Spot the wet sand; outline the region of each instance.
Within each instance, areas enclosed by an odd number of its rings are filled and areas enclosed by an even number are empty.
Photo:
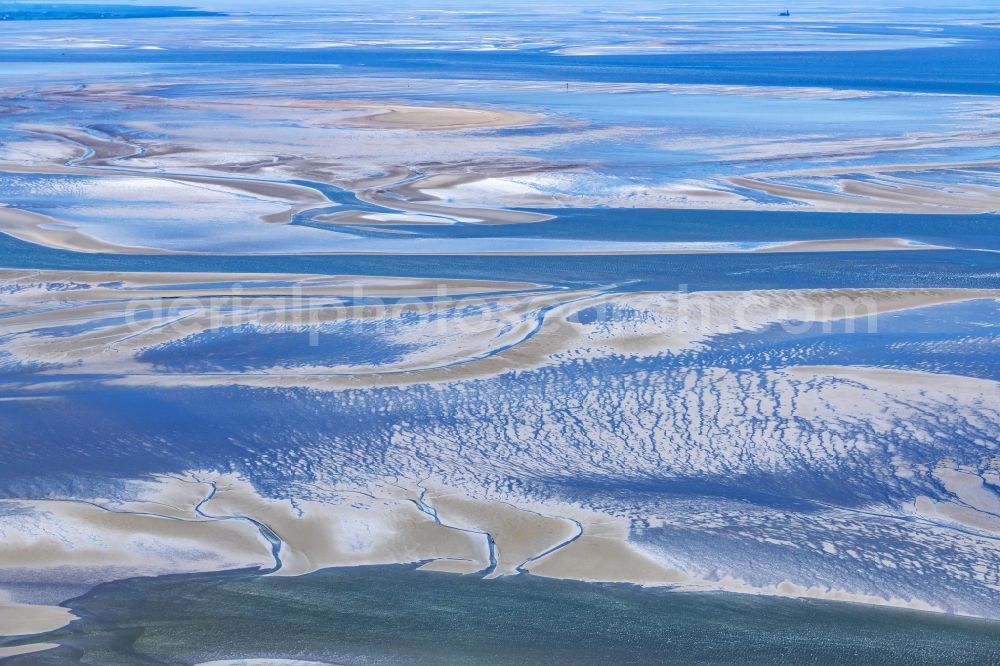
[[[63,626],[73,620],[75,616],[67,609],[57,606],[38,605],[17,603],[9,600],[5,592],[0,588],[0,636],[30,635],[53,630]],[[4,648],[0,648],[0,658],[7,656],[3,653]]]
[[[630,244],[610,242],[601,247],[582,249],[521,250],[476,248],[453,250],[447,248],[448,241],[442,240],[442,250],[354,250],[294,252],[289,254],[353,256],[403,254],[409,256],[598,256],[726,254],[761,253],[836,252],[915,250],[928,251],[950,249],[945,247],[918,243],[901,238],[861,238],[806,241],[791,241],[748,248],[724,246],[705,247],[709,243],[649,243],[642,247],[620,248]],[[155,255],[186,254],[192,255],[209,254],[201,251],[175,250],[146,246],[126,246],[108,242],[84,233],[77,225],[36,213],[0,206],[0,231],[24,241],[52,248],[88,253],[137,254]],[[515,211],[479,211],[475,224],[508,224],[541,221],[550,217]],[[290,209],[265,218],[264,222],[285,223],[297,209]],[[413,220],[385,221],[363,218],[365,224],[413,224]],[[448,209],[447,213],[465,221],[474,221],[465,216],[466,210]],[[343,223],[351,223],[358,218],[357,214],[344,213]],[[442,215],[444,208],[422,207]],[[221,256],[242,254],[238,253],[215,252]],[[333,214],[333,219],[339,221],[338,214]],[[406,210],[414,208],[407,203]]]
[[[986,186],[952,184],[946,188],[930,183],[922,183],[918,181],[868,182],[853,179],[846,175],[833,181],[840,187],[840,192],[833,192],[783,183],[758,177],[729,177],[728,181],[737,186],[790,200],[818,211],[842,212],[921,213],[928,214],[976,214],[996,212],[998,208],[998,194],[996,189]],[[890,168],[875,173],[882,174],[891,174]],[[799,176],[808,174],[793,174]]]
[[[432,488],[425,492],[393,482],[377,487],[330,489],[331,499],[323,502],[299,499],[296,504],[262,497],[239,476],[195,473],[183,478],[161,478],[148,484],[146,496],[111,506],[110,520],[99,520],[91,509],[86,530],[102,546],[91,553],[57,549],[40,558],[36,548],[20,547],[15,539],[3,566],[27,567],[43,578],[48,570],[70,565],[107,569],[108,561],[117,563],[118,577],[184,571],[210,571],[228,568],[202,559],[179,563],[166,560],[149,561],[150,548],[119,537],[120,521],[128,524],[127,534],[144,534],[149,543],[176,542],[196,551],[215,550],[228,538],[223,533],[239,529],[243,558],[274,569],[272,575],[296,576],[332,567],[424,562],[422,569],[459,574],[487,574],[487,578],[525,572],[549,578],[659,586],[701,591],[720,590],[760,595],[833,600],[927,610],[940,610],[918,599],[896,599],[814,586],[802,586],[790,581],[759,587],[731,577],[710,581],[674,568],[629,542],[629,521],[563,503],[518,504],[475,498],[448,488]],[[0,610],[9,609],[0,623],[0,636],[22,635],[46,631],[67,624],[74,617],[64,608],[3,604]],[[66,538],[66,519],[78,514],[79,502],[24,503],[28,509],[46,513],[48,532]],[[165,506],[177,512],[173,519],[137,514]],[[270,545],[261,536],[264,530],[279,540],[273,566]],[[496,566],[491,566],[489,543]]]
[[[725,578],[721,580],[706,584],[702,583],[686,586],[682,589],[721,591],[768,596],[824,600],[934,612],[946,612],[918,598],[907,599],[882,597],[875,595],[854,593],[830,587],[807,586],[788,581],[763,587],[751,585],[744,581],[730,578]]]
[[[7,207],[0,207],[0,231],[21,240],[51,248],[88,253],[136,254],[177,254],[174,252],[158,248],[124,246],[103,241],[81,232],[75,224],[65,222],[40,214]]]
[[[209,273],[187,272],[180,273],[40,270],[0,268],[0,280],[44,291],[45,284],[70,282],[88,285],[90,289],[60,293],[60,299],[85,300],[113,297],[117,292],[120,296],[135,297],[143,294],[152,297],[201,294],[206,291],[225,293],[226,288],[237,288],[235,296],[287,294],[296,287],[302,295],[359,296],[441,296],[443,291],[447,295],[530,291],[547,287],[537,283],[463,279],[273,273]],[[157,291],[138,291],[149,287],[159,287]],[[275,281],[281,285],[269,285]]]
[[[329,108],[337,108],[351,110],[361,110],[360,114],[351,116],[338,122],[348,125],[381,129],[396,129],[426,131],[446,131],[525,126],[540,121],[541,116],[508,111],[451,107],[426,107],[406,105],[377,105],[369,103],[340,102],[331,104]]]
[[[591,359],[614,355],[648,356],[688,348],[713,335],[756,329],[784,321],[822,322],[855,319],[863,330],[869,318],[889,312],[984,298],[1000,298],[1000,291],[965,289],[848,289],[844,290],[781,290],[746,292],[643,292],[627,294],[569,293],[523,302],[522,307],[540,307],[543,302],[555,305],[546,312],[542,326],[513,345],[494,354],[484,355],[488,348],[477,347],[474,339],[458,358],[452,349],[451,362],[441,366],[388,367],[361,373],[332,373],[320,367],[302,368],[295,372],[276,368],[265,373],[176,373],[130,372],[108,382],[127,385],[299,387],[333,391],[375,387],[441,383],[486,378],[513,371],[531,370],[559,362],[560,355],[572,350],[585,350],[584,357]],[[586,308],[627,307],[645,312],[650,322],[643,327],[590,326],[573,320],[573,315]]]
[[[20,519],[8,520],[7,532],[10,536],[0,565],[27,570],[39,576],[67,566],[118,573],[118,577],[189,571],[209,571],[249,566],[270,567],[270,545],[261,537],[263,526],[279,540],[274,575],[296,576],[331,567],[424,562],[427,569],[459,573],[490,572],[488,578],[513,574],[523,570],[548,577],[655,585],[687,580],[682,574],[660,565],[628,544],[628,522],[570,506],[523,506],[475,498],[443,487],[424,492],[393,483],[373,488],[330,490],[342,500],[321,502],[300,499],[295,503],[264,498],[238,476],[194,473],[181,477],[164,477],[132,484],[138,494],[134,501],[109,503],[102,509],[85,501],[22,501],[29,522],[42,521],[52,539],[19,540]],[[36,633],[59,627],[73,618],[65,608],[14,605],[0,604],[16,612],[0,620],[0,636]],[[187,550],[196,556],[190,559],[167,554]]]
[[[164,95],[153,85],[121,83],[36,91],[29,98],[63,104],[114,104],[169,106],[195,114],[227,113],[239,115],[238,123],[293,117],[311,132],[313,146],[332,135],[348,143],[362,134],[381,137],[376,148],[349,165],[287,138],[239,137],[243,161],[230,155],[228,147],[149,122],[142,125],[159,138],[140,138],[104,125],[101,130],[26,123],[18,129],[37,140],[57,140],[73,147],[75,156],[65,162],[74,167],[100,169],[131,166],[150,175],[170,172],[268,173],[277,180],[304,178],[349,186],[365,198],[394,208],[406,205],[411,212],[461,217],[484,224],[540,221],[520,208],[600,205],[678,208],[954,213],[977,213],[997,210],[997,189],[988,179],[977,184],[908,177],[907,172],[942,170],[955,173],[971,168],[992,169],[996,160],[970,161],[967,153],[947,163],[931,152],[928,161],[909,164],[853,165],[844,162],[870,155],[889,155],[900,151],[937,151],[954,148],[985,149],[997,142],[997,131],[988,124],[990,110],[972,109],[966,112],[985,121],[973,129],[959,122],[943,130],[926,129],[912,133],[853,137],[808,136],[791,146],[764,139],[752,145],[719,144],[718,149],[751,167],[737,174],[725,168],[689,180],[670,180],[623,192],[609,181],[592,196],[571,187],[562,194],[540,191],[519,195],[500,188],[482,201],[472,201],[461,192],[464,183],[529,174],[556,175],[577,166],[592,174],[594,165],[535,158],[533,149],[564,142],[568,120],[509,109],[435,105],[404,101],[413,82],[387,78],[385,86],[399,96],[390,101],[359,99],[310,99],[306,89],[298,99],[287,95],[301,82],[283,80],[261,85],[255,95],[181,98]],[[579,83],[580,88],[603,94],[653,92],[681,95],[766,96],[788,99],[848,99],[879,96],[871,92],[817,88],[640,84],[601,84]],[[493,152],[483,144],[495,138],[497,158],[459,158],[452,143],[446,154],[430,157],[419,133],[437,132],[442,141],[468,139],[468,153]],[[488,130],[543,124],[562,130],[545,134],[536,142],[491,134]],[[771,163],[798,157],[816,164],[821,159],[841,166],[763,172]],[[595,135],[629,129],[582,124],[579,131]],[[364,95],[365,85],[344,81],[338,94]],[[781,202],[758,200],[741,192],[742,188],[786,200]],[[809,186],[794,181],[806,177],[826,177],[827,185]],[[558,85],[542,82],[518,82],[511,84],[535,90]],[[411,182],[411,169],[418,168],[427,176]],[[291,214],[279,214],[274,221],[285,221]]]
[[[59,644],[49,643],[35,643],[23,645],[4,647],[0,647],[0,659],[19,655],[30,654],[47,650],[59,647]],[[39,631],[32,631],[31,634],[42,633],[60,627],[52,627],[50,630],[43,629]],[[0,631],[0,635],[2,635],[3,631]]]
[[[476,207],[449,203],[429,190],[445,192],[464,183],[481,180],[483,175],[463,174],[432,174],[415,179],[407,178],[398,182],[356,192],[358,198],[366,202],[390,208],[397,208],[409,212],[443,216],[461,222],[481,224],[519,224],[541,222],[552,219],[552,215],[498,207],[480,206]]]
[[[319,502],[301,499],[294,503],[264,498],[238,476],[195,473],[182,477],[165,477],[134,484],[138,494],[134,501],[109,503],[103,509],[83,501],[22,501],[24,513],[5,526],[10,538],[0,565],[27,570],[40,577],[69,565],[119,577],[258,566],[274,568],[274,575],[296,576],[331,567],[424,562],[427,569],[464,573],[491,571],[489,577],[514,574],[522,570],[549,577],[654,585],[686,580],[680,573],[664,567],[628,544],[628,522],[569,506],[518,506],[504,502],[476,499],[454,490],[435,488],[426,493],[393,483],[377,487],[328,491],[342,500]],[[36,633],[60,627],[73,617],[63,608],[5,605],[16,612],[0,623],[0,636]],[[23,520],[43,522],[52,539],[19,540],[18,533]],[[270,546],[262,536],[263,530],[280,540],[272,567]],[[187,549],[194,557],[180,557]]]
[[[837,239],[788,242],[760,248],[754,251],[762,253],[824,252],[838,252],[911,250],[922,251],[952,249],[947,247],[914,242],[906,239],[898,238],[858,238],[856,239]]]

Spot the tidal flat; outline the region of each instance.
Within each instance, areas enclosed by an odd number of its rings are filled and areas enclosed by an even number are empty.
[[[197,8],[0,4],[0,539],[0,662],[13,663],[276,665],[434,663],[1000,663],[1000,161],[999,12],[974,0],[842,7],[809,0],[782,14],[763,0],[668,6],[644,0],[571,6],[521,1],[386,4],[207,0]]]

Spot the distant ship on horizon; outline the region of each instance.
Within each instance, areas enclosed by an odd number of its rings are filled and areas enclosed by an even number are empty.
[[[787,9],[786,9],[779,13],[780,18],[781,17],[789,17],[791,12]]]

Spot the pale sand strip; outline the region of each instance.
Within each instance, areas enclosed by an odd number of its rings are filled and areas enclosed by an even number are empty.
[[[34,302],[45,298],[44,294],[60,300],[94,300],[112,297],[129,298],[143,297],[154,298],[179,295],[198,296],[218,293],[238,286],[237,296],[289,294],[344,296],[437,296],[459,294],[532,291],[547,288],[539,283],[465,279],[306,274],[262,273],[138,272],[27,269],[0,269],[0,281],[30,289],[34,284],[39,286],[32,298]],[[88,285],[90,289],[45,292],[45,285],[51,283],[77,283]],[[143,288],[176,286],[176,290],[158,289],[154,291]],[[269,282],[292,283],[288,286],[266,286]],[[17,295],[3,295],[0,302],[6,302]],[[213,285],[203,289],[193,288],[198,285]]]
[[[88,253],[135,254],[153,254],[157,255],[178,254],[172,251],[157,248],[124,246],[103,241],[81,232],[75,225],[40,214],[7,207],[0,207],[0,231],[23,241],[52,248]]]
[[[329,108],[335,108],[361,111],[360,114],[335,120],[335,124],[378,129],[390,129],[428,131],[448,131],[511,127],[531,125],[539,121],[542,116],[508,111],[451,107],[426,107],[406,105],[387,105],[364,103],[341,102],[329,104]]]
[[[0,589],[0,636],[12,636],[36,634],[57,629],[71,622],[75,617],[68,609],[57,606],[26,604],[18,603],[11,601],[4,590]],[[0,652],[0,658],[4,653]]]
[[[59,644],[49,643],[33,643],[18,646],[0,647],[0,659],[20,655],[33,653],[47,650],[59,647]],[[30,633],[41,633],[48,630],[40,630],[38,631],[33,631]],[[3,634],[2,628],[0,628],[0,635]]]
[[[915,172],[960,169],[989,169],[1000,167],[1000,160],[978,160],[980,161],[894,163],[890,164],[843,166],[805,168],[801,169],[758,172],[747,174],[743,177],[755,179],[760,178],[771,178],[813,176],[841,176],[853,173],[872,175],[882,175],[903,172]],[[889,150],[906,149],[914,145],[905,142],[897,145],[889,146]],[[872,147],[863,147],[859,154],[871,153]],[[949,140],[942,143],[924,147],[941,147],[949,145]],[[979,132],[968,135],[977,139],[983,139],[983,135]],[[991,142],[987,138],[983,146],[988,146]]]
[[[421,565],[418,569],[422,570],[465,575],[473,574],[482,571],[483,567],[483,563],[479,561],[464,560],[449,558],[440,558]]]
[[[540,122],[544,116],[500,109],[447,106],[431,106],[363,100],[290,99],[255,97],[248,99],[183,100],[175,98],[133,95],[127,89],[117,95],[113,93],[109,98],[135,102],[146,101],[151,104],[161,105],[166,104],[188,108],[224,108],[243,107],[251,110],[270,109],[300,109],[308,111],[343,111],[346,115],[329,118],[324,122],[329,125],[385,130],[432,131],[454,131],[516,127],[531,125]],[[109,95],[101,95],[101,99],[108,99]]]
[[[1000,198],[997,189],[970,185],[958,185],[950,187],[947,191],[931,183],[889,184],[869,183],[845,177],[836,180],[842,191],[837,193],[767,180],[761,178],[732,176],[726,179],[737,186],[805,204],[818,211],[846,212],[913,213],[935,214],[950,213],[978,214],[997,211]],[[748,206],[752,208],[769,208],[766,204]]]
[[[977,212],[996,212],[1000,204],[1000,189],[964,184],[950,186],[946,189],[929,183],[923,184],[913,181],[908,183],[900,182],[867,182],[845,178],[840,180],[841,189],[845,194],[882,202],[889,207],[910,208],[923,207],[927,209],[950,209],[969,210]]]
[[[728,254],[867,252],[876,252],[906,250],[915,251],[937,251],[954,249],[949,247],[921,243],[901,238],[849,238],[845,239],[832,239],[778,242],[748,248],[719,246],[715,247],[699,247],[694,243],[649,243],[647,247],[632,249],[616,249],[617,242],[608,242],[605,247],[593,249],[531,250],[481,249],[457,251],[403,251],[399,252],[369,251],[349,251],[330,253],[323,252],[318,254],[366,255],[447,256],[624,256],[661,255],[705,255]]]
[[[773,196],[789,199],[808,204],[815,207],[819,210],[851,210],[877,212],[885,209],[884,205],[877,201],[851,197],[840,194],[825,192],[820,190],[744,177],[729,177],[728,180],[736,186],[764,193]]]
[[[255,97],[248,100],[232,99],[224,100],[196,101],[154,97],[146,98],[134,97],[126,91],[124,99],[149,99],[151,103],[200,108],[224,107],[244,107],[253,110],[262,108],[343,111],[348,115],[328,119],[325,123],[331,125],[375,129],[421,131],[453,131],[517,127],[535,124],[544,119],[542,115],[498,109],[449,106],[427,106],[364,100],[289,99]]]
[[[699,581],[680,588],[693,591],[721,591],[764,596],[773,596],[789,598],[802,598],[852,603],[943,613],[948,612],[918,598],[905,599],[896,597],[889,598],[860,593],[856,593],[832,587],[808,586],[786,581],[774,585],[756,586],[728,576],[718,581]]]
[[[829,252],[880,251],[905,250],[941,250],[952,249],[947,247],[928,244],[917,243],[901,238],[858,238],[854,239],[831,239],[804,241],[797,241],[768,246],[753,250],[759,253]]]
[[[668,54],[706,53],[715,54],[737,53],[758,50],[776,53],[819,52],[890,51],[924,48],[938,48],[950,46],[964,42],[962,38],[931,37],[923,36],[918,40],[897,42],[886,40],[882,41],[854,42],[848,41],[801,44],[785,39],[773,39],[762,43],[757,41],[749,42],[731,41],[710,46],[699,40],[689,41],[675,38],[663,40],[641,38],[618,44],[599,44],[583,46],[561,46],[552,52],[561,56],[594,57],[623,55],[642,56]]]

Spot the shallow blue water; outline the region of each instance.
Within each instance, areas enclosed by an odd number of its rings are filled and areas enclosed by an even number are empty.
[[[217,329],[193,335],[173,343],[162,345],[145,350],[138,358],[154,365],[157,370],[168,372],[202,372],[225,371],[237,372],[275,366],[286,368],[312,364],[338,365],[342,364],[367,365],[373,368],[397,362],[406,353],[415,349],[419,345],[399,343],[378,334],[376,324],[355,322],[344,331],[320,326],[314,328],[316,344],[310,344],[308,331],[274,331],[246,325],[225,329]]]
[[[81,20],[93,20],[182,17],[193,16],[222,16],[217,12],[169,6],[138,6],[123,4],[99,4],[21,3],[1,2],[0,7],[0,21]]]
[[[761,51],[734,53],[610,55],[600,57],[555,55],[542,51],[488,53],[360,49],[354,48],[297,50],[291,49],[135,51],[88,49],[86,53],[23,49],[0,51],[1,59],[12,62],[98,62],[194,64],[202,62],[245,66],[272,63],[284,66],[307,65],[337,65],[355,73],[420,75],[441,78],[482,78],[527,80],[659,83],[691,83],[790,86],[813,86],[870,90],[976,94],[1000,94],[1000,84],[993,73],[1000,68],[1000,52],[995,31],[969,27],[963,32],[980,40],[966,45],[893,51],[861,51],[781,53]]]
[[[877,666],[902,664],[994,664],[1000,656],[1000,635],[995,624],[975,620],[837,604],[719,594],[668,593],[625,586],[595,585],[523,577],[491,581],[414,571],[408,566],[326,571],[299,578],[260,578],[246,572],[140,579],[106,585],[66,605],[86,618],[43,638],[64,645],[56,650],[6,660],[11,664],[145,664],[160,663],[191,664],[216,659],[255,658],[309,659],[348,665],[428,664],[712,664],[733,663],[783,665],[846,663]]]
[[[1000,284],[1000,253],[968,250],[755,254],[578,256],[446,256],[429,262],[427,257],[394,255],[378,256],[160,256],[84,254],[46,248],[0,235],[0,265],[7,267],[100,270],[312,273],[528,281],[550,284],[617,286],[621,290],[661,289],[720,290],[875,287],[944,287],[997,288]],[[922,241],[990,248],[999,245],[994,216],[864,216],[859,220],[850,215],[622,210],[558,211],[566,218],[539,225],[538,237],[599,238],[601,234],[628,240],[731,240],[752,234],[755,240],[783,240],[793,233],[805,239],[911,234]],[[436,234],[482,238],[492,230],[499,236],[534,234],[530,225],[485,228],[467,225],[441,228]]]
[[[459,224],[434,227],[401,225],[396,227],[425,237],[456,238],[550,238],[648,242],[719,241],[748,242],[896,237],[949,247],[1000,250],[1000,215],[939,215],[704,210],[615,209],[611,208],[579,209],[535,209],[554,216],[553,220],[525,225],[491,225]]]

